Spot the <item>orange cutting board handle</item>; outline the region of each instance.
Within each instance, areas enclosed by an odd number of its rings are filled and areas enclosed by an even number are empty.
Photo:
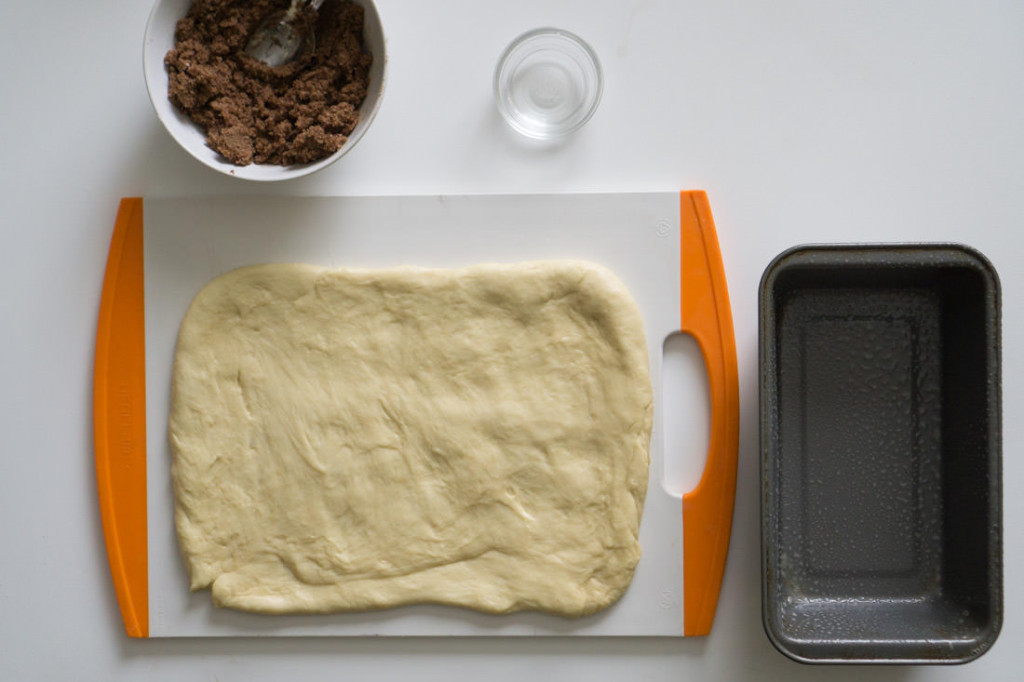
[[[144,287],[143,242],[143,202],[141,198],[127,198],[120,201],[105,271],[97,330],[93,397],[95,461],[102,522],[108,557],[123,620],[128,636],[149,637],[146,470]]]
[[[683,191],[680,197],[681,267],[681,330],[695,338],[702,352],[709,380],[711,416],[709,446],[706,465],[698,485],[683,497],[684,635],[689,636],[709,635],[714,619],[728,552],[734,506],[739,434],[739,399],[736,349],[729,297],[717,236],[706,193],[699,191]]]

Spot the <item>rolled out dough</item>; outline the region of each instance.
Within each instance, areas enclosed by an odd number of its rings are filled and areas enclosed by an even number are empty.
[[[274,264],[240,268],[213,281],[196,296],[181,326],[175,359],[170,427],[178,536],[194,590],[210,587],[216,605],[257,612],[285,613],[369,610],[415,603],[441,603],[496,613],[535,610],[576,617],[608,607],[626,591],[641,553],[637,534],[648,481],[652,401],[646,344],[640,315],[626,288],[605,268],[577,261],[544,261],[512,265],[480,265],[452,271],[401,267],[373,270]]]

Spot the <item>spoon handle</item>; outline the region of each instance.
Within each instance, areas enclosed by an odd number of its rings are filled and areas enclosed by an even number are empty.
[[[320,6],[323,4],[324,0],[292,0],[291,4],[286,12],[284,19],[285,22],[289,22],[293,20],[297,14],[300,7],[304,4],[312,8],[314,11],[319,10]]]
[[[298,10],[302,3],[302,0],[292,0],[282,20],[282,23],[288,23],[294,20],[294,19],[297,14]]]

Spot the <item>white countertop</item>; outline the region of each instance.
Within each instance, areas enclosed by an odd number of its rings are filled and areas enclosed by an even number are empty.
[[[314,177],[277,185],[249,184],[208,171],[178,148],[153,116],[141,72],[142,36],[150,2],[19,2],[5,8],[5,38],[0,44],[0,138],[4,223],[0,414],[0,680],[232,680],[443,679],[676,680],[931,679],[1017,680],[1024,669],[1024,545],[1021,540],[1024,474],[1024,300],[1024,3],[1006,1],[689,2],[672,0],[378,1],[389,42],[390,72],[384,104],[370,132],[349,156]],[[121,196],[426,194],[661,190],[706,189],[712,202],[731,291],[741,376],[741,445],[734,533],[717,618],[711,637],[694,639],[337,639],[132,641],[124,635],[103,547],[92,458],[91,370],[101,280],[117,201]],[[968,666],[863,669],[801,666],[776,653],[761,630],[757,418],[757,283],[772,256],[799,242],[962,241],[982,250],[997,267],[1003,287],[1004,627],[992,651]],[[544,24],[570,29],[591,42],[605,69],[604,99],[595,117],[565,145],[543,149],[520,142],[500,121],[491,101],[491,73],[499,52],[518,33]]]

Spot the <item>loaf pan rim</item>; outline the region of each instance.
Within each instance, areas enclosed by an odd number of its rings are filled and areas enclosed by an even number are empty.
[[[804,243],[787,248],[772,259],[763,272],[759,284],[759,407],[761,554],[762,627],[773,646],[791,660],[804,664],[960,665],[973,661],[991,649],[1000,635],[1003,621],[1002,462],[1001,330],[1001,283],[993,263],[979,250],[967,244],[943,241],[939,242]],[[918,268],[953,265],[972,269],[984,279],[985,324],[991,325],[986,343],[993,352],[985,371],[995,378],[991,397],[993,424],[987,425],[993,437],[988,463],[994,478],[990,507],[997,532],[989,547],[992,573],[989,590],[992,600],[991,614],[986,627],[980,629],[973,648],[965,654],[947,658],[917,656],[897,657],[869,656],[855,658],[829,657],[818,658],[795,651],[790,638],[783,636],[768,608],[768,558],[769,538],[767,501],[769,497],[767,474],[769,458],[773,456],[767,401],[769,391],[775,384],[767,378],[766,366],[774,366],[774,358],[768,355],[775,350],[775,284],[780,274],[789,268],[814,267],[862,268],[880,265],[893,268]]]

